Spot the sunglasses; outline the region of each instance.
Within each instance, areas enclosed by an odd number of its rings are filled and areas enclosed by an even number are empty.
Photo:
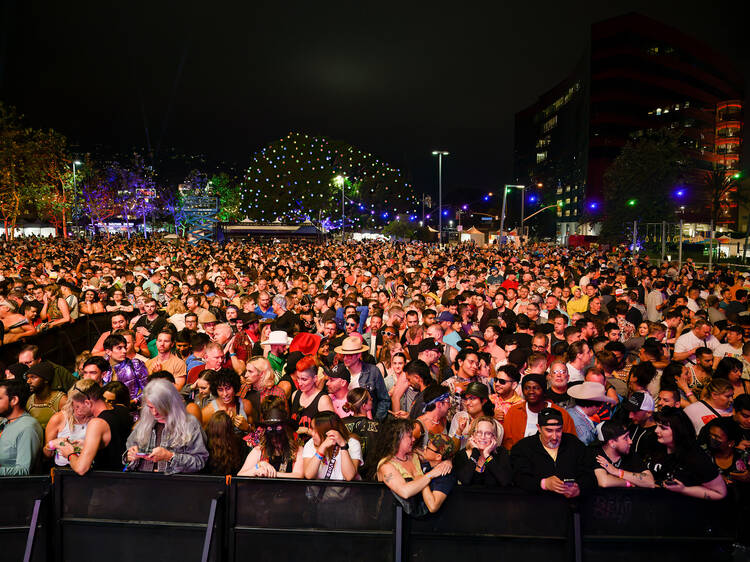
[[[344,325],[349,326],[357,326],[357,324],[352,322],[348,322]]]
[[[385,331],[384,330],[383,335],[389,337],[394,337],[396,334],[394,332]]]
[[[495,380],[496,384],[501,384],[503,385],[512,383],[513,381],[505,379],[500,378],[496,378]]]

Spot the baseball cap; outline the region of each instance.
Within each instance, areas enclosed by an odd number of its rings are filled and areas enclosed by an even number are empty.
[[[349,371],[345,365],[341,362],[340,362],[325,373],[331,378],[337,378],[345,380],[347,383],[351,382],[351,375]]]
[[[651,412],[655,411],[655,405],[652,397],[648,392],[644,392],[635,392],[626,400],[622,402],[623,407],[630,412],[644,411]]]
[[[544,408],[538,415],[538,425],[541,427],[546,426],[559,425],[563,425],[563,418],[562,414],[559,410],[552,408]]]
[[[442,311],[438,317],[437,319],[439,323],[444,321],[454,323],[455,319],[454,315],[448,311]]]

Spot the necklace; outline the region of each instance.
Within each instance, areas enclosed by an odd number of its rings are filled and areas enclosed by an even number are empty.
[[[393,457],[399,461],[403,462],[407,462],[408,458],[408,454],[406,458],[400,458],[396,455]]]

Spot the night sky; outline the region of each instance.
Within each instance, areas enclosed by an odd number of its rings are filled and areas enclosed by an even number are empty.
[[[233,2],[231,9],[209,2],[68,2],[4,0],[0,21],[0,99],[19,108],[31,125],[58,128],[85,152],[101,144],[117,152],[148,145],[162,154],[172,147],[245,166],[253,152],[292,131],[329,136],[373,153],[410,174],[417,191],[436,192],[436,163],[430,151],[438,147],[452,152],[445,164],[444,190],[456,200],[468,193],[483,194],[512,179],[513,115],[570,72],[583,51],[591,22],[636,10],[703,40],[731,58],[747,82],[750,75],[750,43],[746,35],[747,9],[743,0],[717,5],[704,1],[560,1],[431,3],[423,2]]]

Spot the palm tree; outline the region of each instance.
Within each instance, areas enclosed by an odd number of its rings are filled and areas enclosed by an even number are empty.
[[[738,183],[735,177],[728,172],[724,166],[716,166],[712,169],[701,173],[699,178],[698,185],[702,187],[707,199],[708,207],[710,213],[711,227],[709,254],[709,268],[712,261],[712,256],[714,235],[714,231],[720,217],[728,208],[730,200],[733,199],[738,203],[739,195],[737,189]]]

